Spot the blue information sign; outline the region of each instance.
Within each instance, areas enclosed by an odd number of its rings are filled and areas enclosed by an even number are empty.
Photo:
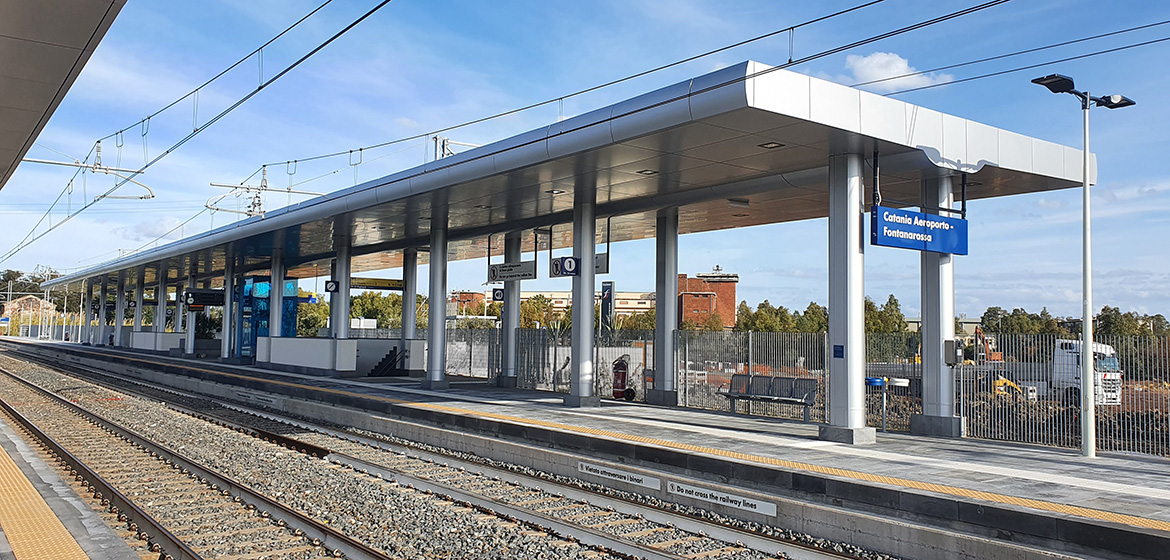
[[[968,225],[966,220],[945,216],[879,206],[873,206],[871,213],[871,244],[876,245],[952,254],[964,255],[968,254]]]

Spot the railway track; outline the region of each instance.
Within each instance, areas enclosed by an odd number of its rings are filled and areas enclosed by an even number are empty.
[[[5,370],[0,377],[0,399],[9,421],[21,426],[68,465],[71,471],[130,534],[145,545],[144,557],[179,560],[206,558],[251,559],[351,558],[631,558],[626,554],[580,543],[575,539],[438,494],[364,473],[166,409],[133,396],[124,396],[89,383],[46,372],[16,376]]]
[[[326,458],[331,464],[475,506],[510,520],[522,521],[602,549],[648,558],[725,558],[743,560],[772,557],[822,560],[829,558],[882,558],[886,556],[802,535],[692,512],[683,512],[676,506],[623,493],[601,492],[597,486],[531,472],[509,465],[484,463],[482,459],[370,433],[361,433],[337,426],[324,426],[255,409],[213,401],[202,396],[117,377],[97,369],[72,365],[64,367],[73,373],[112,388],[162,402],[183,413],[272,442]]]

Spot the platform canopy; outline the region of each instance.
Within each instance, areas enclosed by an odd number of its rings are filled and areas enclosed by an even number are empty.
[[[501,254],[503,232],[551,228],[554,248],[570,246],[573,194],[577,188],[596,188],[598,220],[598,242],[654,238],[656,210],[678,206],[681,234],[825,217],[828,212],[828,162],[830,155],[849,152],[870,157],[879,151],[883,197],[917,205],[921,178],[968,173],[967,198],[976,199],[1068,188],[1081,184],[1082,151],[1043,141],[831,82],[749,61],[462,153],[80,271],[45,284],[53,287],[146,266],[146,282],[155,282],[156,270],[165,265],[172,280],[186,277],[190,258],[198,263],[199,276],[222,276],[226,254],[244,254],[243,270],[265,275],[276,232],[281,231],[290,277],[309,277],[329,272],[312,266],[334,256],[335,234],[350,234],[354,273],[401,266],[401,249],[427,246],[432,208],[449,208],[450,260],[485,257],[491,235],[493,255]],[[524,251],[533,251],[535,235],[525,235]]]
[[[44,127],[78,76],[124,4],[126,0],[0,0],[0,190],[5,185]]]

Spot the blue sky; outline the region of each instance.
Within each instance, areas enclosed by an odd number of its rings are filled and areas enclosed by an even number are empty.
[[[495,2],[397,0],[149,170],[141,179],[159,195],[151,201],[103,201],[1,265],[28,270],[41,263],[63,270],[89,265],[141,246],[196,214],[217,190],[208,182],[240,182],[264,164],[349,149],[417,134],[559,96],[851,6],[858,2],[741,2],[686,0]],[[1094,192],[1095,304],[1170,315],[1170,217],[1170,183],[1164,170],[1170,75],[1159,70],[1170,52],[1169,43],[897,96],[902,100],[1055,142],[1081,145],[1080,111],[1072,96],[1054,96],[1028,80],[1052,72],[1072,75],[1080,88],[1097,93],[1123,93],[1139,102],[1133,109],[1093,111],[1093,150],[1099,157],[1100,185]],[[129,1],[28,156],[49,159],[85,156],[97,138],[125,129],[123,135],[103,142],[103,163],[136,168],[255,86],[262,73],[252,59],[199,94],[152,120],[146,135],[132,124],[206,80],[319,4],[295,0],[167,2]],[[956,258],[956,312],[976,316],[990,305],[1080,315],[1080,191],[1074,190],[970,203],[970,255]],[[849,84],[909,67],[923,70],[1169,19],[1170,5],[1156,2],[1018,1],[799,66],[795,70]],[[680,239],[679,272],[705,272],[717,264],[740,275],[739,299],[803,309],[809,301],[827,302],[827,223],[819,220],[685,236]],[[459,142],[486,143],[747,59],[778,65],[789,58],[789,37],[782,35],[576,98],[446,134]],[[797,30],[793,42],[796,58],[956,10],[976,3],[891,0],[858,12]],[[429,148],[418,142],[370,151],[356,167],[344,158],[270,169],[269,181],[277,187],[307,181],[297,188],[327,192],[370,179],[422,163]],[[3,250],[17,243],[69,180],[70,170],[24,164],[0,193]],[[374,0],[338,0],[264,52],[263,74],[266,79],[374,5]],[[894,292],[909,316],[919,312],[918,253],[868,246],[866,256],[866,292],[879,302]],[[1130,34],[926,76],[902,87],[950,80],[1170,36],[1170,24]],[[653,290],[653,240],[615,245],[610,276],[622,291]],[[452,263],[450,289],[481,289],[484,261]],[[65,199],[76,205],[113,184],[111,178],[90,176]],[[186,236],[234,220],[233,214],[200,215],[180,230]],[[526,289],[568,290],[568,280],[542,279],[524,284]],[[280,195],[264,201],[268,209],[283,206],[288,199]]]

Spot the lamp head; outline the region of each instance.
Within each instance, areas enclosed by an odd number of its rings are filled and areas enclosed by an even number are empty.
[[[1047,87],[1052,93],[1071,93],[1075,91],[1073,79],[1067,76],[1055,74],[1050,75],[1034,79],[1031,82]]]
[[[1134,101],[1122,95],[1116,94],[1105,96],[1096,99],[1096,105],[1112,109],[1121,108],[1131,106],[1136,104]]]

